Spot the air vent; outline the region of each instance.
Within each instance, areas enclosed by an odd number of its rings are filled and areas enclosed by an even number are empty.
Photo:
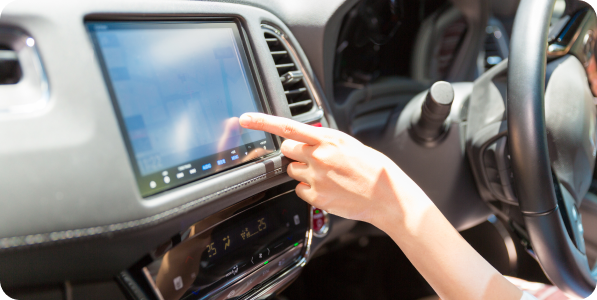
[[[7,47],[0,46],[0,85],[9,84],[15,84],[20,80],[22,72],[18,60],[17,53]]]
[[[484,70],[486,71],[499,63],[508,57],[508,45],[507,38],[504,34],[504,30],[499,21],[492,18],[489,22],[489,24],[486,28],[486,36],[483,48],[484,52],[483,57]]]
[[[297,64],[298,60],[290,50],[288,45],[279,31],[266,25],[263,25],[265,39],[269,47],[270,52],[281,80],[292,116],[296,119],[301,119],[310,113],[318,110],[318,107],[314,100],[313,95],[308,86],[301,67]]]
[[[45,108],[49,100],[49,88],[46,75],[35,44],[35,40],[27,34],[17,29],[11,28],[7,28],[0,26],[0,119],[7,115],[12,115],[36,112]]]

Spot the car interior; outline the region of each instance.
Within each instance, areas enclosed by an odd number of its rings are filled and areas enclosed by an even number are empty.
[[[434,291],[390,237],[373,225],[336,216],[302,201],[294,191],[297,183],[285,173],[290,160],[280,152],[281,136],[240,128],[238,119],[244,112],[260,112],[292,119],[312,126],[338,129],[386,155],[423,189],[463,238],[503,275],[555,286],[572,299],[588,297],[595,289],[597,273],[597,177],[594,173],[597,148],[597,62],[594,55],[597,37],[597,15],[588,3],[578,0],[177,0],[13,0],[0,9],[0,283],[5,293],[13,299],[62,300],[87,299],[141,300],[248,299],[438,299]]]

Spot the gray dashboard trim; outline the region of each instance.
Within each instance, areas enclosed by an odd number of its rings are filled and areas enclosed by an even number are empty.
[[[34,38],[52,88],[49,107],[43,113],[0,120],[0,139],[11,142],[0,144],[0,238],[25,237],[46,232],[59,232],[121,223],[151,217],[271,171],[269,167],[258,161],[143,199],[138,190],[132,167],[99,64],[84,24],[85,18],[90,15],[169,16],[182,18],[217,17],[238,18],[246,34],[272,114],[289,117],[290,113],[279,78],[261,29],[262,22],[272,22],[287,32],[288,28],[270,12],[250,6],[202,1],[148,1],[131,0],[81,1],[65,0],[52,2],[40,0],[21,0],[12,2],[3,10],[0,27],[8,26],[22,29]],[[266,159],[272,161],[275,168],[282,168],[281,153],[277,152]]]
[[[68,281],[107,280],[127,268],[182,228],[260,192],[291,180],[284,171],[289,160],[278,152],[267,158],[146,198],[140,197],[130,163],[101,71],[89,37],[83,24],[88,15],[171,16],[186,18],[222,17],[239,19],[248,40],[272,114],[291,117],[281,83],[261,29],[263,23],[273,24],[285,32],[311,78],[317,93],[321,96],[325,113],[322,123],[334,127],[334,121],[317,75],[323,80],[322,60],[318,59],[323,41],[335,44],[335,38],[326,39],[329,22],[338,31],[343,13],[335,13],[341,5],[347,9],[358,0],[330,0],[317,16],[309,15],[306,8],[324,5],[319,0],[307,0],[311,5],[300,2],[274,1],[266,0],[262,3],[230,0],[221,1],[121,0],[17,0],[9,4],[2,12],[0,27],[8,26],[22,29],[34,38],[52,88],[49,104],[44,112],[0,120],[0,139],[10,143],[0,143],[0,280],[5,287],[24,287]],[[333,223],[327,238],[313,238],[315,248],[347,232],[357,222],[332,216]],[[309,65],[307,53],[315,65]],[[335,20],[327,20],[333,14]]]
[[[161,222],[194,209],[208,201],[239,189],[243,187],[283,173],[283,168],[276,168],[274,170],[234,185],[171,209],[158,214],[141,219],[101,226],[61,231],[4,238],[0,238],[0,253],[5,250],[43,244],[47,244],[104,234],[110,234],[120,231],[139,228],[144,226],[155,225]]]

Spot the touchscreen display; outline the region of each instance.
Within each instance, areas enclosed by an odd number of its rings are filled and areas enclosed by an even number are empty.
[[[263,132],[243,129],[238,125],[238,117],[245,112],[264,112],[261,103],[236,24],[231,22],[90,22],[86,24],[92,36],[104,71],[136,173],[141,194],[146,196],[216,173],[275,151],[272,136]]]

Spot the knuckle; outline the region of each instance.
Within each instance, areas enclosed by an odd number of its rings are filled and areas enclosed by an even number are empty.
[[[311,200],[311,204],[315,205],[313,206],[321,207],[323,203],[325,203],[326,202],[324,196],[320,195],[322,194],[316,193],[318,194],[313,195],[310,200]]]
[[[281,145],[281,147],[280,147],[283,154],[287,154],[288,153],[292,150],[291,144],[290,144],[289,140],[284,140]]]
[[[312,181],[316,183],[320,183],[325,182],[327,176],[326,176],[320,172],[314,172],[316,173],[312,175]]]
[[[284,134],[289,135],[291,135],[295,133],[296,131],[296,129],[294,125],[292,124],[285,124],[283,128],[283,130]]]
[[[264,128],[265,127],[265,123],[263,118],[259,117],[258,117],[254,119],[254,122],[255,128],[260,130]]]
[[[295,163],[290,163],[287,168],[287,173],[289,176],[294,178],[295,173],[296,169],[295,170],[296,166]]]
[[[329,159],[329,155],[328,155],[327,151],[322,151],[322,149],[317,149],[320,151],[317,151],[317,150],[312,153],[312,157],[314,161],[325,164]]]

